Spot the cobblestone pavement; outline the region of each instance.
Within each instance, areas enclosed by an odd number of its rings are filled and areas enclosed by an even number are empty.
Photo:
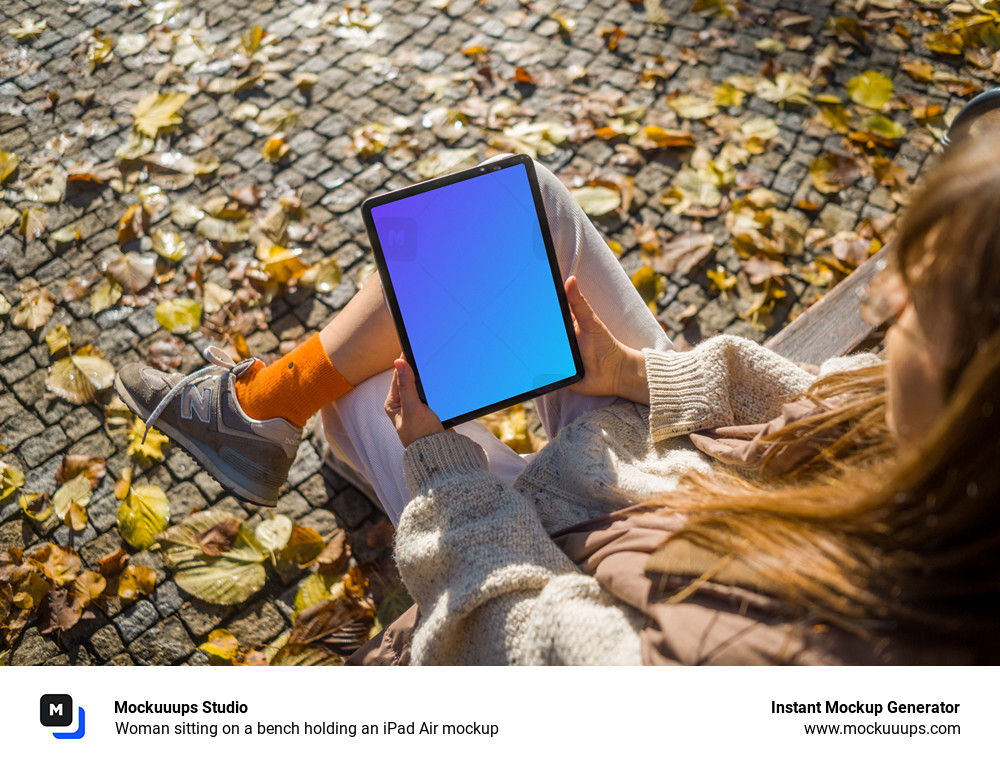
[[[720,331],[763,339],[824,290],[805,268],[823,249],[807,247],[785,280],[770,317],[745,310],[753,294],[715,288],[709,269],[740,273],[741,260],[721,215],[692,216],[661,196],[692,157],[690,148],[628,150],[629,124],[659,121],[665,129],[691,130],[698,145],[719,151],[725,130],[756,116],[775,120],[775,135],[764,138],[764,150],[744,158],[727,200],[758,186],[772,190],[774,204],[812,232],[806,245],[840,231],[873,235],[865,221],[887,221],[902,197],[867,172],[839,193],[820,194],[810,183],[809,164],[823,151],[840,151],[846,138],[816,120],[817,105],[786,109],[753,93],[709,119],[678,119],[669,101],[732,77],[810,71],[815,90],[846,97],[845,84],[866,69],[881,70],[895,81],[895,114],[907,136],[869,152],[887,156],[911,182],[932,150],[932,134],[915,120],[916,107],[952,110],[993,76],[955,56],[933,55],[922,41],[931,8],[889,3],[766,0],[742,4],[736,17],[691,12],[691,0],[663,0],[666,24],[648,23],[656,5],[613,0],[520,3],[482,0],[372,2],[349,17],[334,3],[206,0],[178,3],[31,0],[4,0],[0,12],[0,147],[21,157],[23,180],[33,160],[48,156],[61,163],[113,161],[133,122],[130,113],[141,96],[158,89],[189,91],[181,127],[168,139],[194,150],[206,145],[222,164],[167,197],[197,203],[256,182],[270,198],[297,193],[314,227],[302,243],[306,263],[333,255],[346,276],[335,290],[320,295],[299,285],[274,297],[246,338],[250,351],[268,360],[333,317],[373,267],[358,205],[367,195],[420,180],[417,161],[445,147],[475,150],[476,160],[511,146],[510,126],[520,121],[554,123],[568,129],[568,141],[553,133],[543,160],[571,185],[598,176],[634,195],[625,212],[596,218],[631,275],[645,263],[651,229],[664,243],[695,226],[714,236],[714,251],[685,271],[670,274],[651,295],[668,332],[691,343]],[[171,336],[155,319],[156,301],[137,300],[94,315],[88,298],[60,301],[46,326],[29,333],[0,318],[0,445],[26,475],[25,491],[53,491],[55,471],[67,453],[106,457],[110,474],[95,492],[86,529],[72,540],[88,567],[121,546],[112,484],[130,462],[123,437],[106,432],[101,404],[74,406],[46,391],[47,332],[58,323],[69,327],[74,347],[91,342],[116,366],[145,357],[149,344]],[[270,585],[243,607],[213,607],[178,590],[157,551],[132,555],[158,573],[154,594],[122,611],[116,600],[58,641],[30,625],[10,657],[11,664],[204,664],[208,658],[195,648],[215,627],[228,627],[244,648],[264,645],[288,629],[296,585]],[[15,223],[0,236],[0,291],[15,307],[29,277],[58,297],[73,277],[97,282],[104,264],[118,253],[117,224],[137,195],[107,183],[88,187],[47,208],[47,234],[26,243]],[[350,532],[357,561],[379,561],[388,572],[390,551],[369,547],[380,513],[355,489],[325,474],[311,439],[304,440],[277,509],[325,535],[340,527]],[[229,498],[184,452],[170,448],[164,461],[143,468],[142,479],[167,491],[174,520],[194,509],[216,508],[257,522],[261,509]],[[258,25],[280,46],[259,82],[212,91],[207,85],[228,75],[233,43]],[[15,494],[0,506],[0,550],[68,542],[68,528],[34,524],[23,516]],[[261,110],[277,105],[297,113],[284,159],[272,164],[260,154],[268,135],[252,131],[252,119],[233,117],[248,104]],[[146,44],[121,50],[89,73],[84,51],[95,29],[120,43],[148,33]],[[387,127],[390,149],[359,156],[353,130],[375,122]],[[178,56],[183,42],[172,31],[199,28],[201,50],[216,49],[200,64]],[[251,246],[219,246],[226,260],[206,277],[228,286],[227,265],[253,256]],[[183,336],[182,371],[200,367],[201,333]],[[48,22],[42,34],[17,42],[6,30],[32,18]],[[904,61],[930,63],[940,77],[921,83],[899,69]],[[838,32],[844,61],[824,71],[815,66]],[[47,235],[71,223],[82,231],[79,241],[59,245]],[[833,20],[860,17],[869,28],[865,45],[850,44],[856,28]],[[14,183],[6,185],[6,201],[19,212],[27,206]],[[183,287],[192,267],[181,262],[172,284]],[[201,240],[191,229],[182,231],[190,253]],[[781,53],[767,38],[788,43]],[[431,113],[443,107],[463,115]]]

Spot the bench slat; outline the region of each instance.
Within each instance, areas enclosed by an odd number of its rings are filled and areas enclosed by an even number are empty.
[[[861,299],[864,290],[885,263],[888,249],[884,247],[880,252],[871,257],[817,302],[765,343],[766,347],[794,361],[818,365],[832,357],[845,355],[855,350],[869,338],[876,329],[862,320],[860,315]]]

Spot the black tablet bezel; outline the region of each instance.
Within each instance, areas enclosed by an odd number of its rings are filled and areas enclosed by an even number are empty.
[[[413,354],[372,215],[372,208],[503,169],[521,165],[525,168],[556,292],[576,370],[575,374],[567,378],[449,419],[441,422],[448,428],[575,383],[584,377],[584,368],[576,338],[560,271],[532,159],[523,153],[490,161],[480,165],[367,198],[362,205],[362,216],[374,253],[384,295],[394,321],[401,346],[415,373],[417,389],[421,400],[427,402],[422,385],[419,368]]]

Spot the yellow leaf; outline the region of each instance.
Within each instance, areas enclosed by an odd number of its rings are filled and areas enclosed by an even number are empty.
[[[143,441],[145,425],[141,419],[135,418],[127,433],[128,441],[127,451],[129,456],[149,460],[160,460],[164,459],[163,448],[169,444],[169,438],[154,428],[150,428]]]
[[[91,500],[93,492],[90,481],[85,474],[81,473],[68,481],[58,488],[52,498],[52,506],[56,516],[60,521],[64,521],[74,505],[80,508],[85,508]]]
[[[109,60],[113,57],[112,50],[112,39],[110,36],[101,38],[96,29],[88,43],[88,47],[86,57],[89,63],[90,71],[92,74],[97,66]]]
[[[166,130],[182,122],[180,117],[176,112],[188,101],[188,93],[168,92],[162,94],[155,92],[143,97],[132,112],[135,119],[135,129],[142,134],[155,138],[161,130]]]
[[[18,501],[21,506],[24,513],[30,520],[37,522],[44,522],[51,516],[52,510],[52,505],[48,493],[23,493],[19,496]]]
[[[21,215],[14,209],[4,204],[0,204],[0,233],[21,220]]]
[[[58,244],[64,244],[81,239],[81,228],[76,225],[70,224],[59,229],[50,235],[52,240]]]
[[[55,306],[54,298],[44,286],[31,291],[24,296],[15,311],[11,320],[13,326],[30,331],[34,331],[44,326],[51,317]]]
[[[63,523],[70,528],[77,532],[81,532],[86,528],[88,520],[88,513],[85,506],[74,502],[75,503],[71,503],[63,519]]]
[[[99,356],[87,355],[77,353],[54,362],[49,369],[46,379],[46,388],[74,404],[86,404],[94,401],[98,392],[108,389],[114,381],[115,370],[112,364]]]
[[[782,107],[789,105],[803,106],[810,103],[810,93],[811,81],[802,74],[783,72],[777,75],[774,81],[764,80],[757,85],[756,94],[765,100],[777,104]]]
[[[726,292],[732,289],[737,284],[737,279],[734,275],[728,274],[724,266],[719,265],[718,270],[710,269],[705,273],[711,281],[716,290],[720,292]]]
[[[895,141],[904,137],[906,133],[904,126],[883,115],[871,115],[862,122],[862,130],[867,133],[891,141]]]
[[[129,160],[134,160],[139,158],[152,152],[155,147],[155,138],[141,132],[134,126],[128,136],[125,142],[116,149],[115,154],[118,158]]]
[[[114,306],[121,297],[122,293],[121,289],[112,279],[104,278],[97,286],[91,294],[90,299],[92,313],[95,315]]]
[[[947,55],[953,55],[958,56],[962,55],[964,46],[962,38],[959,34],[952,32],[930,32],[924,36],[924,42],[930,50]]]
[[[279,133],[271,136],[267,140],[262,151],[263,158],[272,163],[277,163],[288,153],[289,147],[286,142],[287,135],[283,133]]]
[[[17,171],[19,164],[19,160],[16,154],[4,151],[0,151],[0,184],[4,183]]]
[[[184,258],[187,253],[187,248],[186,244],[177,232],[169,231],[165,231],[157,229],[151,233],[152,246],[155,252],[163,257],[173,261],[178,261]]]
[[[168,527],[170,517],[168,500],[163,490],[153,485],[132,486],[127,496],[118,509],[118,525],[119,531],[125,541],[135,548],[145,549],[156,543],[155,536]]]
[[[47,21],[43,20],[38,21],[28,18],[18,26],[8,28],[9,34],[19,41],[27,39],[32,39],[39,36],[48,29]]]
[[[893,94],[893,85],[891,79],[874,70],[867,70],[848,81],[846,88],[849,95],[854,102],[872,109],[879,110],[888,104]]]
[[[665,290],[666,280],[663,275],[659,274],[648,264],[639,268],[632,276],[631,280],[633,285],[647,304],[652,312],[656,313],[656,303]]]
[[[914,81],[922,83],[928,83],[933,80],[934,70],[931,64],[923,61],[915,60],[913,61],[908,61],[902,64],[902,68]]]
[[[225,629],[216,629],[209,634],[208,640],[197,647],[209,655],[211,661],[224,661],[219,664],[231,664],[240,652],[238,640],[231,632]]]
[[[161,326],[175,334],[184,334],[195,332],[200,326],[201,322],[202,308],[197,302],[189,298],[177,298],[159,303],[156,309],[156,317]]]
[[[323,294],[332,292],[342,280],[342,269],[334,256],[329,256],[322,259],[304,272],[299,279],[300,283],[312,289],[316,292]]]
[[[25,478],[23,472],[14,465],[3,462],[0,462],[0,501],[4,500],[23,486]]]
[[[45,340],[49,347],[49,352],[51,356],[55,356],[59,351],[69,347],[71,340],[70,331],[63,325],[58,325],[46,334]]]
[[[142,565],[128,564],[119,576],[118,587],[118,597],[127,604],[151,593],[156,586],[156,573],[152,568]]]
[[[296,278],[306,271],[306,266],[301,260],[302,250],[298,248],[287,248],[276,245],[262,237],[257,250],[257,258],[262,264],[264,270],[273,282],[280,284],[285,284],[292,279]]]
[[[718,107],[713,101],[688,94],[684,94],[667,100],[669,105],[681,118],[687,119],[698,120],[705,119],[712,116],[718,111]]]
[[[720,107],[732,107],[741,108],[746,94],[746,93],[729,83],[724,83],[713,88],[713,99],[715,104]]]
[[[25,238],[27,243],[41,236],[45,229],[46,213],[44,209],[38,208],[30,208],[22,211],[20,226],[20,232]]]

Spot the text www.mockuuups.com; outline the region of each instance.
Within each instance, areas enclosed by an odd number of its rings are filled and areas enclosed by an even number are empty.
[[[961,734],[961,726],[957,724],[891,724],[879,722],[873,723],[843,724],[803,724],[806,735],[899,735],[911,737],[925,735],[956,735]]]

